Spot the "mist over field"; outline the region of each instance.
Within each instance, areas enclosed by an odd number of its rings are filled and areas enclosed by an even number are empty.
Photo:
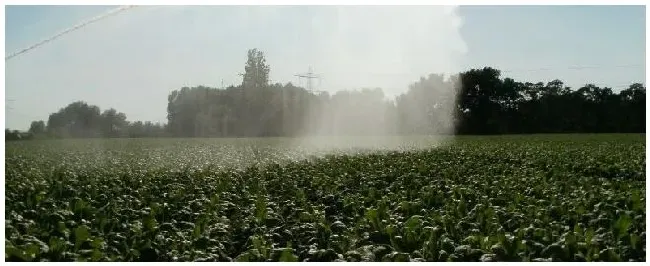
[[[216,121],[208,121],[208,127],[222,126],[228,109],[235,109],[252,102],[251,97],[260,97],[276,105],[269,116],[278,116],[280,112],[303,112],[298,116],[285,117],[282,123],[296,131],[281,134],[307,136],[327,134],[350,135],[362,129],[377,135],[389,135],[396,127],[388,107],[376,105],[406,93],[413,82],[432,73],[452,74],[461,70],[458,62],[467,49],[459,31],[463,23],[456,6],[215,6],[202,7],[182,6],[137,6],[114,8],[89,19],[75,21],[74,25],[34,45],[26,43],[10,56],[7,67],[8,85],[31,87],[35,76],[40,84],[69,87],[45,103],[34,106],[45,115],[78,100],[105,108],[115,108],[131,118],[152,123],[171,124],[164,101],[172,90],[188,87],[227,88],[231,85],[242,89],[247,52],[251,49],[262,52],[269,71],[249,85],[270,87],[279,82],[290,91],[293,84],[297,95],[250,95],[242,102],[223,108],[212,100],[213,110],[200,110],[211,117],[222,116]],[[255,132],[237,133],[226,132],[220,135],[265,135],[267,126],[247,118],[244,122]],[[304,99],[325,91],[334,98],[328,105],[304,103]],[[453,86],[447,85],[429,96],[454,99],[457,89]],[[33,67],[50,59],[55,54],[63,54],[68,58],[54,67]],[[344,92],[364,89],[374,92],[355,96],[353,101],[348,100]],[[227,119],[242,119],[244,110],[232,111]],[[251,115],[260,116],[260,106],[247,106]],[[419,119],[420,110],[411,110],[407,116]],[[444,122],[444,131],[454,132],[451,122]],[[441,106],[450,120],[451,106]],[[184,119],[204,120],[201,113]],[[23,97],[16,109],[33,99]],[[313,79],[302,78],[309,70],[313,70]],[[296,110],[295,101],[300,102],[304,110]],[[262,65],[249,65],[252,72]],[[207,135],[197,133],[172,135]],[[90,90],[77,88],[93,86]]]

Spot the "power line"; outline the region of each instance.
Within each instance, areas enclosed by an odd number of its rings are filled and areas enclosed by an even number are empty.
[[[12,114],[20,116],[26,118],[40,120],[42,117],[31,115],[30,115],[20,112],[15,111],[14,108],[10,108],[10,109],[5,111],[8,113],[12,113]]]
[[[643,68],[646,66],[642,64],[630,64],[628,65],[615,65],[609,66],[605,65],[601,66],[577,66],[555,67],[538,68],[530,69],[518,69],[502,70],[497,68],[500,72],[505,73],[530,72],[548,71],[559,70],[575,70],[579,71],[582,70],[603,69],[626,68]],[[377,72],[373,73],[351,72],[331,72],[331,74],[338,74],[366,76],[412,76],[418,74],[404,72],[382,73]],[[472,67],[471,69],[481,69],[484,67]]]
[[[113,15],[115,15],[123,11],[124,11],[137,6],[122,6],[115,9],[110,10],[103,14],[90,19],[80,23],[70,28],[66,29],[59,33],[21,50],[13,53],[5,57],[5,61],[11,59],[19,55],[39,47],[60,37],[64,35],[79,29],[83,27],[98,21]]]
[[[603,66],[570,66],[563,68],[548,68],[526,69],[522,69],[504,70],[500,71],[504,73],[519,72],[533,72],[542,71],[565,70],[579,70],[596,69],[600,69],[623,68],[636,68],[645,67],[645,65],[641,64],[633,64],[629,65],[625,65]]]

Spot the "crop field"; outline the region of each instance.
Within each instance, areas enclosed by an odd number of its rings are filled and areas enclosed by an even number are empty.
[[[337,153],[312,153],[293,147],[288,139],[147,139],[27,141],[6,143],[5,176],[5,260],[10,261],[646,261],[646,243],[645,134],[613,135],[555,135],[458,137],[444,145],[418,150],[407,149],[376,152],[341,150]],[[420,139],[412,145],[424,146],[428,140]]]

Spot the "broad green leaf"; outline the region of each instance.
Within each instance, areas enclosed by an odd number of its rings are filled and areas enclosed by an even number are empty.
[[[292,249],[290,248],[285,248],[281,255],[279,259],[280,262],[296,262],[298,261],[298,257],[294,255]]]
[[[75,247],[78,248],[83,242],[87,240],[90,236],[89,228],[87,226],[83,225],[81,225],[74,230],[75,242]]]

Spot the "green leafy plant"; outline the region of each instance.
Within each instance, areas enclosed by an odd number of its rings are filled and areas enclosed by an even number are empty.
[[[103,140],[100,146],[92,140],[43,141],[7,143],[5,183],[5,261],[622,261],[645,261],[645,139],[638,135],[540,135],[536,136],[459,137],[450,145],[426,149],[384,152],[335,153],[307,160],[313,153],[302,154],[290,148],[290,144],[256,149],[257,162],[248,162],[251,140]],[[253,140],[260,146],[265,140]]]

